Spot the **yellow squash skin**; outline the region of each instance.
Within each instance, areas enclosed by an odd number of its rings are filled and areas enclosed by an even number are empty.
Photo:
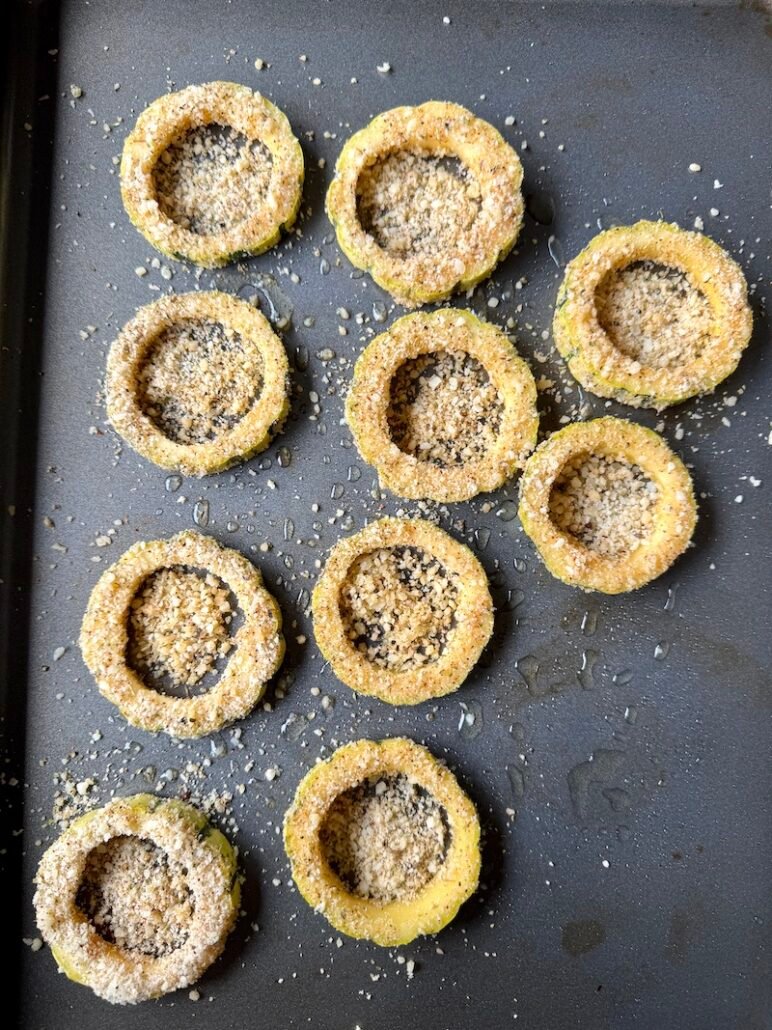
[[[353,265],[366,271],[404,307],[414,307],[444,299],[456,291],[468,290],[490,275],[497,264],[510,252],[519,234],[523,218],[522,167],[519,158],[495,128],[455,103],[431,101],[415,107],[399,107],[382,113],[345,143],[337,162],[335,176],[327,194],[326,209],[341,248]],[[467,245],[457,252],[400,258],[387,253],[362,227],[357,212],[357,187],[362,171],[390,153],[409,150],[427,156],[458,158],[477,180],[482,191],[482,206]]]
[[[329,759],[314,766],[301,781],[284,821],[284,842],[295,882],[303,898],[338,930],[354,938],[367,939],[385,948],[407,944],[418,936],[437,933],[448,924],[477,887],[480,870],[480,824],[474,805],[458,784],[452,773],[423,747],[406,738],[393,738],[381,741],[360,740],[340,747]],[[446,859],[435,877],[412,899],[382,903],[350,893],[329,866],[320,847],[319,830],[328,808],[339,794],[371,777],[402,774],[411,778],[431,793],[446,811],[452,837]]]
[[[546,566],[553,575],[569,585],[610,594],[616,594],[640,588],[666,571],[688,546],[696,524],[697,513],[691,476],[682,461],[655,431],[619,418],[606,417],[567,426],[542,443],[528,461],[522,477],[519,515],[524,529],[536,546]],[[653,533],[630,553],[609,557],[592,550],[575,537],[557,527],[550,517],[549,501],[552,487],[566,463],[583,452],[638,465],[658,487]]]
[[[747,299],[747,287],[741,269],[718,244],[699,233],[682,230],[677,225],[664,222],[641,221],[633,225],[613,228],[598,234],[568,266],[557,296],[553,327],[555,342],[575,378],[590,392],[633,406],[661,409],[711,391],[735,370],[752,333],[752,314]],[[699,357],[686,365],[646,366],[617,349],[598,321],[595,300],[596,291],[606,275],[643,260],[677,268],[687,275],[693,287],[703,293],[715,313],[711,341]]]

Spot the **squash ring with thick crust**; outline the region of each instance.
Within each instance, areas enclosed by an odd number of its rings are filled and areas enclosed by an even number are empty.
[[[99,996],[115,1004],[133,1004],[163,995],[194,983],[221,953],[239,910],[240,889],[235,852],[222,833],[210,825],[202,813],[182,802],[143,794],[115,800],[76,819],[42,857],[36,876],[35,905],[38,927],[59,966],[69,979],[89,987]],[[138,949],[130,950],[103,936],[79,905],[79,892],[90,853],[116,838],[136,838],[159,849],[176,868],[182,867],[192,901],[189,922],[178,947],[157,956]]]

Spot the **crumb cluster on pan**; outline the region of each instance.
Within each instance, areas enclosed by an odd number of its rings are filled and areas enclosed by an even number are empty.
[[[554,320],[554,340],[575,378],[591,392],[632,405],[659,409],[711,391],[734,371],[752,333],[752,315],[747,299],[747,286],[740,267],[718,244],[704,236],[665,222],[641,221],[631,226],[613,228],[600,233],[568,265],[558,295]]]
[[[402,305],[411,307],[439,300],[458,290],[470,289],[487,276],[510,251],[519,233],[523,217],[522,168],[519,158],[495,128],[459,105],[433,101],[414,107],[399,107],[382,113],[345,142],[325,202],[341,248],[354,265],[365,270]]]
[[[188,87],[157,99],[142,112],[124,145],[120,171],[123,203],[132,222],[156,249],[172,257],[213,268],[267,250],[279,240],[281,231],[294,223],[300,203],[304,173],[303,152],[284,113],[264,97],[243,85],[218,81]]]
[[[195,531],[185,531],[169,539],[135,543],[101,576],[91,595],[79,638],[83,657],[102,694],[116,706],[131,725],[153,732],[164,731],[175,737],[198,737],[213,732],[247,715],[261,697],[269,680],[279,668],[284,652],[280,608],[263,585],[261,574],[244,556]],[[155,619],[141,613],[149,581],[166,570],[204,573],[225,584],[237,602],[241,623],[225,649],[216,624],[217,611],[212,611],[209,625],[195,628],[191,641],[188,622],[198,616],[181,596],[171,614],[155,601]],[[190,682],[197,683],[212,667],[218,651],[222,654],[230,650],[225,668],[207,692],[186,697],[160,691],[146,681],[148,664],[163,665],[174,676],[186,655],[194,668]],[[139,608],[145,642],[139,653],[148,655],[148,661],[133,665],[131,659],[138,652],[130,631],[138,625],[134,611]],[[178,580],[173,585],[181,595],[186,585]],[[195,648],[208,641],[210,649],[200,653]],[[199,592],[192,596],[197,608]]]
[[[392,704],[414,704],[455,691],[473,669],[493,630],[493,605],[484,569],[468,548],[425,520],[386,517],[374,522],[356,534],[338,541],[331,551],[312,595],[314,632],[317,644],[337,677],[355,692],[371,695]]]
[[[361,740],[345,745],[309,771],[300,783],[284,821],[284,841],[296,886],[306,901],[342,933],[389,947],[410,943],[416,936],[436,933],[446,926],[477,887],[480,869],[480,827],[476,809],[451,772],[425,748],[403,737],[379,741]]]
[[[44,854],[37,870],[34,902],[39,930],[62,971],[73,981],[89,986],[99,996],[113,1003],[131,1004],[159,996],[194,983],[219,956],[238,913],[240,893],[235,853],[227,840],[197,809],[181,802],[142,794],[115,800],[76,819]]]
[[[520,519],[551,573],[570,585],[611,594],[637,589],[666,571],[688,546],[696,523],[696,507],[691,477],[684,464],[655,431],[622,419],[607,417],[567,426],[542,443],[528,461],[521,482]]]
[[[141,308],[122,330],[111,347],[107,364],[106,391],[107,414],[117,432],[141,455],[163,468],[200,476],[220,471],[265,449],[282,426],[289,410],[289,368],[285,348],[263,315],[251,304],[215,290],[165,296]]]
[[[467,311],[452,308],[404,316],[371,342],[358,359],[346,405],[346,416],[362,458],[377,469],[381,485],[404,498],[456,502],[499,487],[519,469],[536,443],[538,424],[535,383],[529,368],[503,332]]]

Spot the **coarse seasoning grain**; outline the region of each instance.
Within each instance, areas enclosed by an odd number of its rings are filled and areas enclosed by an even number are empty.
[[[330,807],[320,829],[320,840],[326,860],[348,889],[356,895],[383,903],[411,899],[436,875],[445,860],[450,842],[447,813],[432,795],[403,774],[369,779],[339,795]]]
[[[262,390],[264,378],[264,362],[258,346],[228,326],[209,320],[184,320],[173,324],[159,333],[138,373],[138,397],[144,413],[170,439],[181,444],[195,444],[215,439],[220,433],[237,425],[253,407]]]
[[[174,952],[186,942],[194,908],[194,897],[188,885],[186,868],[151,841],[140,837],[122,835],[113,837],[93,848],[87,857],[76,901],[78,907],[88,918],[101,937],[123,949],[157,958]]]
[[[578,455],[563,468],[552,489],[549,502],[551,519],[561,529],[571,534],[587,547],[606,557],[618,556],[634,550],[651,532],[654,524],[654,510],[658,496],[658,488],[639,466],[593,454]]]
[[[272,158],[269,150],[259,140],[250,140],[230,126],[211,124],[192,128],[182,134],[161,154],[153,172],[153,182],[159,207],[166,216],[180,226],[202,236],[214,235],[234,228],[258,211],[268,192],[272,171]]]
[[[710,303],[703,293],[694,287],[686,274],[679,269],[649,261],[641,261],[611,272],[602,280],[596,292],[596,308],[599,322],[617,349],[643,366],[660,369],[687,365],[699,358],[711,341],[714,319]]]
[[[503,411],[503,404],[483,365],[475,358],[459,350],[445,350],[426,354],[406,362],[399,368],[390,385],[390,402],[387,414],[388,425],[392,439],[403,452],[441,467],[458,466],[481,458],[495,445]]]
[[[375,240],[378,245],[392,255],[405,258],[415,255],[439,255],[464,247],[481,207],[481,191],[477,179],[455,158],[401,151],[389,154],[363,170],[357,185],[357,211],[361,225]]]
[[[171,688],[196,686],[235,645],[229,633],[234,612],[228,587],[215,575],[179,567],[160,570],[146,579],[132,602],[129,617],[129,636],[128,657],[130,665],[147,679],[152,686],[162,690],[167,680],[171,680]]]
[[[427,665],[438,660],[454,628],[458,594],[455,578],[438,559],[417,547],[386,547],[361,555],[352,565],[341,588],[340,601],[341,614],[347,637],[368,660],[383,668],[404,671]]]

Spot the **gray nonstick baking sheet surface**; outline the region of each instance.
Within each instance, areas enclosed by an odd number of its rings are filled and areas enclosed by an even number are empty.
[[[165,1027],[466,1030],[470,1028],[752,1030],[770,1026],[770,587],[770,375],[768,327],[771,20],[761,7],[490,3],[74,2],[15,4],[7,31],[2,180],[3,626],[5,933],[18,956],[6,988],[18,1025],[34,1030]],[[339,254],[322,205],[342,141],[382,109],[432,98],[459,101],[500,128],[522,156],[530,211],[516,252],[465,302],[500,325],[513,316],[517,345],[538,376],[557,385],[542,393],[543,429],[607,411],[603,401],[580,395],[554,352],[549,327],[561,268],[601,227],[659,216],[704,228],[740,261],[751,284],[756,333],[737,373],[713,395],[658,415],[610,408],[661,430],[692,467],[701,507],[694,546],[667,575],[635,594],[606,598],[573,591],[549,577],[513,515],[517,482],[491,496],[429,514],[474,547],[490,576],[498,611],[495,638],[462,690],[438,703],[398,710],[354,696],[324,667],[305,610],[320,561],[334,541],[378,515],[419,509],[378,493],[341,420],[344,390],[366,338],[402,312]],[[32,878],[42,850],[57,836],[52,810],[74,791],[80,805],[157,787],[166,795],[234,795],[218,822],[242,850],[246,907],[222,959],[202,978],[198,1002],[184,992],[132,1009],[112,1008],[58,974],[48,949],[33,950]],[[131,543],[194,526],[196,518],[215,537],[255,558],[284,611],[289,654],[264,708],[214,738],[179,744],[129,728],[94,688],[75,643],[87,598],[99,574]],[[407,733],[447,760],[478,805],[485,828],[483,886],[441,936],[390,951],[342,938],[294,892],[280,837],[281,818],[304,771],[342,741]],[[258,297],[269,316],[292,317],[284,332],[296,393],[287,429],[261,458],[204,481],[170,478],[123,447],[106,423],[101,394],[107,346],[123,323],[159,293],[211,287]],[[303,143],[308,171],[299,233],[245,265],[207,273],[156,257],[122,212],[116,170],[123,140],[141,108],[169,88],[226,78],[260,89],[286,112]]]

